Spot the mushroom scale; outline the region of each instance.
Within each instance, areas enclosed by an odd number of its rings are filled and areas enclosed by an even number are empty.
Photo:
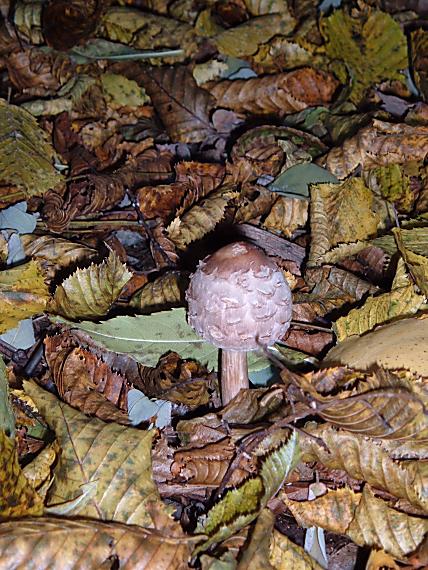
[[[192,277],[186,295],[188,303],[188,319],[190,324],[203,339],[219,348],[232,351],[251,351],[263,346],[268,346],[284,336],[290,325],[292,306],[291,291],[282,273],[275,264],[260,248],[244,242],[235,242],[220,249],[200,262],[196,271]]]

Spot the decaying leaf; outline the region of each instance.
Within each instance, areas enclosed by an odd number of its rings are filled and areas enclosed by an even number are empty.
[[[44,517],[36,518],[30,517],[17,522],[9,521],[0,524],[0,570],[7,570],[14,567],[28,567],[32,565],[39,570],[47,570],[54,567],[59,569],[65,562],[71,567],[81,567],[83,558],[87,568],[109,568],[113,559],[125,570],[187,570],[190,552],[188,544],[190,539],[169,534],[167,528],[161,532],[110,522],[102,522],[97,520],[53,518]]]
[[[293,432],[281,441],[281,437],[272,439],[268,437],[260,451],[260,469],[258,475],[247,480],[237,488],[227,492],[224,497],[209,510],[207,514],[199,518],[196,532],[206,534],[210,537],[202,545],[198,546],[195,552],[200,552],[205,550],[214,543],[224,540],[256,518],[259,512],[264,508],[271,497],[275,495],[279,488],[293,468],[298,459],[298,440],[297,433]]]
[[[399,559],[403,559],[406,555],[414,551],[421,542],[428,529],[428,523],[425,519],[407,515],[391,508],[383,500],[376,498],[369,487],[365,487],[362,493],[355,493],[351,490],[346,488],[335,491],[330,491],[325,495],[312,501],[307,501],[300,503],[283,498],[301,526],[317,526],[341,534],[346,534],[355,542],[362,546],[372,546],[383,549]]]
[[[253,113],[257,115],[270,114],[283,115],[301,110],[311,106],[328,104],[332,99],[338,83],[331,75],[309,68],[304,68],[295,71],[269,76],[244,80],[226,80],[206,85],[217,100],[217,104],[237,112]]]
[[[406,264],[406,265],[416,284],[427,299],[428,296],[428,258],[414,253],[406,248],[403,241],[400,229],[395,227],[392,231],[393,231],[398,248]]]
[[[131,273],[127,269],[125,265],[121,263],[117,255],[113,251],[106,260],[100,264],[92,264],[89,268],[77,270],[57,287],[52,305],[51,310],[72,318],[83,318],[104,316],[119,295],[123,287],[131,277]]]
[[[331,59],[343,62],[346,67],[339,68],[336,64],[335,70],[342,83],[346,83],[348,72],[351,80],[351,91],[349,97],[353,102],[357,103],[361,100],[368,88],[377,84],[386,79],[397,79],[404,81],[403,71],[407,66],[407,45],[406,38],[399,25],[389,14],[376,10],[370,11],[367,17],[364,13],[351,15],[343,9],[334,11],[329,17],[322,19],[320,29],[326,41],[326,50]]]
[[[377,227],[381,220],[379,215],[375,210],[374,196],[361,179],[357,178],[352,178],[341,184],[316,184],[311,186],[311,200],[310,219],[312,235],[311,247],[308,264],[312,266],[321,264],[324,256],[331,248],[340,243],[346,243],[364,239],[376,233]]]
[[[14,440],[7,436],[2,428],[0,431],[0,519],[16,518],[28,515],[41,515],[43,512],[43,502],[41,498],[27,480],[20,467],[18,461],[18,455]]]
[[[0,186],[0,204],[6,205],[33,196],[41,196],[48,190],[61,183],[62,177],[53,165],[54,159],[54,151],[45,133],[38,125],[34,117],[24,110],[18,107],[8,104],[5,100],[0,100],[0,128],[1,152],[0,169],[1,173]]]
[[[44,310],[50,297],[49,291],[39,266],[35,261],[31,261],[15,268],[0,271],[0,332],[2,333],[17,326],[18,322]]]
[[[47,490],[46,482],[50,483],[51,475],[51,467],[57,458],[59,450],[57,443],[55,442],[48,445],[28,464],[23,468],[23,472],[27,480],[35,490],[36,488],[41,495],[40,487]]]
[[[164,308],[172,307],[180,305],[184,303],[184,295],[188,285],[188,274],[184,272],[178,272],[174,271],[163,274],[154,281],[145,285],[143,288],[135,293],[130,300],[129,304],[140,312],[145,312],[149,313]]]
[[[82,492],[82,485],[91,483],[96,484],[95,495],[86,503],[78,503],[70,510],[69,515],[75,514],[103,520],[111,520],[148,527],[154,526],[150,514],[150,503],[159,503],[160,499],[156,487],[151,478],[151,461],[150,456],[153,432],[134,429],[114,423],[107,424],[96,418],[89,418],[80,412],[61,402],[54,396],[33,383],[26,381],[25,390],[34,400],[39,410],[55,433],[62,451],[55,469],[55,477],[48,496],[48,505],[56,505],[75,500]]]
[[[308,218],[308,201],[297,198],[285,197],[281,196],[277,198],[263,224],[266,228],[272,231],[278,232],[285,236],[290,237],[296,229],[304,227]]]

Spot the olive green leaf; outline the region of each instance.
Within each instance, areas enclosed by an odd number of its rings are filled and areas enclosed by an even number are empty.
[[[321,20],[320,28],[326,42],[326,52],[329,57],[343,64],[335,66],[335,71],[342,83],[346,84],[348,80],[347,76],[349,72],[351,83],[351,91],[349,97],[352,102],[359,103],[369,87],[388,79],[397,79],[405,82],[403,72],[408,66],[406,38],[399,24],[389,14],[374,10],[369,12],[368,16],[362,13],[352,16],[345,10],[335,10],[329,17]]]
[[[53,165],[54,159],[54,149],[47,140],[47,135],[38,125],[34,117],[22,108],[9,104],[0,98],[0,206],[35,196],[41,196],[48,190],[54,187],[62,181],[62,177]]]
[[[263,444],[263,450],[260,454],[260,469],[258,475],[248,479],[238,487],[227,492],[222,499],[218,502],[204,515],[199,518],[196,533],[206,534],[209,538],[195,550],[195,553],[203,551],[213,544],[224,540],[254,520],[272,497],[276,494],[297,462],[299,457],[298,434],[294,431],[284,439],[284,434],[277,433],[267,437]]]
[[[2,358],[0,356],[0,430],[4,430],[7,436],[15,437],[15,418],[10,401],[9,392],[9,386],[6,367]]]
[[[93,318],[103,316],[107,313],[132,275],[114,252],[111,252],[107,260],[99,264],[91,264],[90,268],[78,269],[57,287],[50,310],[64,315],[70,318]]]
[[[48,507],[74,501],[82,494],[82,486],[96,482],[96,491],[89,501],[75,502],[74,507],[68,514],[135,524],[147,527],[152,525],[149,509],[151,503],[161,504],[157,488],[152,479],[151,450],[154,431],[139,430],[114,423],[106,423],[96,418],[90,418],[57,398],[33,382],[25,381],[24,388],[34,401],[38,409],[55,433],[62,451],[55,469],[53,483],[49,490],[48,499]]]
[[[169,307],[176,306],[184,304],[184,295],[189,283],[188,273],[175,271],[171,271],[161,275],[152,282],[148,283],[131,297],[129,305],[134,308],[139,312],[143,312],[148,313],[153,312],[161,308],[165,309]]]

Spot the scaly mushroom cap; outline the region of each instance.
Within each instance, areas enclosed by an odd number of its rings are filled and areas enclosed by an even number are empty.
[[[267,257],[261,249],[244,242],[237,242],[228,245],[202,260],[192,277],[186,295],[188,306],[188,322],[203,339],[219,348],[235,351],[248,351],[257,349],[260,345],[268,346],[284,336],[290,325],[292,306],[292,298],[289,286],[282,273],[273,261]]]

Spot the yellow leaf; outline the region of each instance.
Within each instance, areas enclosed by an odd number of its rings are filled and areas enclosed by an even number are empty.
[[[87,269],[77,269],[75,273],[63,281],[57,288],[50,310],[71,318],[93,318],[106,315],[112,305],[118,297],[123,287],[128,281],[132,275],[114,252],[111,252],[107,260],[97,265],[93,264]]]
[[[61,504],[68,501],[72,502],[82,494],[82,485],[96,482],[96,495],[86,502],[77,502],[74,508],[68,514],[135,524],[146,527],[153,526],[149,508],[152,503],[162,505],[157,488],[152,479],[151,454],[152,440],[156,432],[139,430],[114,423],[106,423],[96,418],[89,418],[79,411],[60,401],[53,395],[31,382],[24,381],[24,389],[34,400],[40,413],[55,432],[62,451],[55,469],[53,483],[49,490],[48,500],[49,506]]]
[[[39,266],[35,261],[30,262],[17,267],[0,272],[0,334],[15,327],[19,321],[29,317],[44,310],[50,295]]]
[[[377,325],[384,323],[396,317],[400,316],[411,315],[417,312],[424,302],[424,297],[416,293],[412,284],[405,287],[401,287],[390,292],[374,297],[369,297],[362,307],[351,310],[346,316],[340,318],[335,322],[333,327],[339,342],[353,335],[360,335],[372,329]]]
[[[0,204],[6,204],[34,196],[41,196],[48,190],[54,187],[62,181],[62,177],[53,165],[54,157],[54,150],[52,146],[47,140],[47,135],[38,125],[34,117],[22,108],[9,104],[0,98]]]
[[[322,570],[322,568],[302,547],[294,543],[286,536],[282,534],[277,530],[273,530],[270,547],[270,552],[269,561],[275,570]]]
[[[16,517],[20,517],[28,515],[41,515],[43,511],[43,502],[41,498],[29,483],[24,475],[18,462],[18,454],[13,440],[7,436],[3,430],[0,430],[0,519]]]
[[[349,243],[359,240],[363,240],[376,233],[381,217],[376,213],[373,194],[364,184],[360,178],[352,178],[340,184],[334,184],[328,183],[311,185],[311,196],[310,219],[312,238],[308,265],[313,266],[321,264],[326,253],[335,246],[342,243]]]

